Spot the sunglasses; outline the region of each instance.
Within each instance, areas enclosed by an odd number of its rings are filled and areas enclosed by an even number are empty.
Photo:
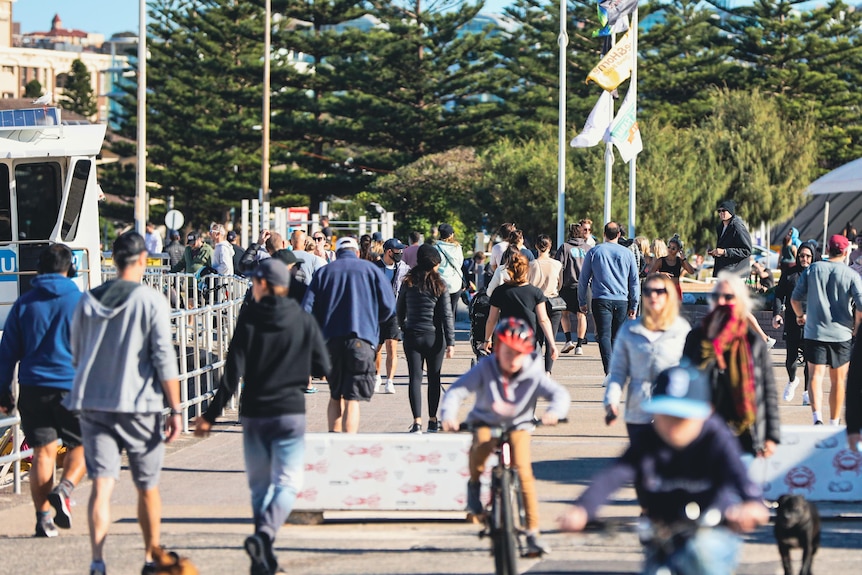
[[[720,213],[726,213],[729,211],[725,209],[718,209],[717,212]]]
[[[662,287],[658,288],[644,287],[643,289],[643,293],[645,296],[658,295],[666,295],[668,292],[667,288]]]
[[[326,238],[325,237],[321,237],[315,236],[313,237],[314,241],[322,241]]]
[[[723,299],[725,301],[730,302],[734,300],[736,296],[734,294],[722,293],[711,293],[710,298],[714,301],[719,301]]]

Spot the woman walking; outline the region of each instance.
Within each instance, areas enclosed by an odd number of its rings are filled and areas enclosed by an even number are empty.
[[[555,337],[560,326],[563,310],[552,310],[551,298],[559,298],[559,291],[562,285],[562,263],[550,257],[551,241],[547,235],[541,234],[537,238],[535,243],[538,255],[534,261],[530,262],[528,277],[529,283],[539,288],[547,299],[546,308],[551,326],[551,331],[554,337],[547,342],[543,332],[537,332],[537,344],[544,347],[545,370],[547,374],[551,373],[554,361],[551,357],[551,347],[555,347]]]
[[[607,413],[606,421],[609,425],[619,416],[622,393],[628,383],[624,418],[631,443],[635,444],[651,426],[652,414],[644,412],[641,406],[652,397],[652,387],[659,373],[668,368],[679,364],[686,338],[690,330],[690,324],[679,315],[680,303],[673,281],[664,274],[652,273],[645,279],[642,291],[642,314],[637,319],[625,322],[620,329],[611,358],[604,401]]]
[[[780,425],[777,395],[774,382],[772,364],[766,344],[750,325],[751,303],[749,292],[742,278],[730,272],[720,272],[711,297],[711,310],[688,335],[683,354],[696,366],[710,373],[715,412],[725,420],[739,440],[744,453],[759,457],[772,455],[780,438]]]
[[[510,256],[507,268],[510,278],[502,285],[495,290],[490,299],[491,305],[486,323],[485,334],[483,349],[489,352],[491,347],[491,337],[498,322],[501,318],[514,317],[522,319],[528,323],[535,333],[540,327],[547,341],[553,341],[553,334],[550,321],[548,317],[546,303],[547,299],[539,288],[532,285],[527,281],[529,265],[527,259],[518,252]],[[558,356],[556,345],[549,346],[552,360],[556,360]]]
[[[460,244],[456,241],[453,226],[443,223],[438,226],[439,239],[434,244],[441,257],[439,272],[448,289],[453,318],[457,315],[457,307],[461,292],[464,288],[464,280],[461,270],[463,266],[463,253]]]
[[[432,246],[424,244],[417,250],[417,265],[410,270],[399,292],[396,309],[398,323],[403,332],[403,344],[409,372],[409,401],[414,420],[409,430],[412,433],[421,433],[421,411],[422,403],[421,388],[424,362],[427,370],[428,382],[428,432],[434,433],[441,429],[437,414],[441,393],[441,372],[444,356],[451,358],[454,352],[454,320],[448,290],[438,271],[441,261],[440,253]]]

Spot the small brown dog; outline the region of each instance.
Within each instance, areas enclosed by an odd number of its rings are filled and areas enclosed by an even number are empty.
[[[162,547],[157,547],[152,554],[157,567],[155,573],[158,575],[199,575],[199,571],[191,562],[188,558],[181,557],[176,553],[171,551],[167,551]]]
[[[800,575],[811,575],[813,558],[819,547],[821,534],[819,513],[815,504],[807,500],[804,496],[796,494],[787,494],[781,496],[778,500],[774,531],[775,536],[781,557],[785,575],[793,575],[790,554],[791,549],[800,548],[803,552]]]

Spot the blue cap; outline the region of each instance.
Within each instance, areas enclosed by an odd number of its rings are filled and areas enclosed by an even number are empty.
[[[711,393],[708,380],[704,372],[696,369],[676,366],[662,371],[656,379],[651,399],[642,406],[643,412],[668,415],[682,418],[705,419],[709,417],[712,412]]]

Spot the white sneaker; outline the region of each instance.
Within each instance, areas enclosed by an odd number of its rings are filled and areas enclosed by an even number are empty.
[[[809,391],[804,391],[802,397],[802,406],[806,406],[810,405]]]
[[[382,379],[380,375],[377,375],[375,380],[374,393],[380,393],[382,384]]]
[[[581,346],[579,345],[575,346],[574,355],[578,355],[579,356],[583,355],[583,350]]]
[[[561,350],[561,353],[565,354],[575,349],[575,344],[571,341],[566,341],[564,345]]]
[[[785,402],[791,402],[795,395],[795,391],[799,383],[798,378],[790,381],[786,384],[784,389],[783,398]]]
[[[776,342],[776,338],[768,337],[766,341],[766,345],[767,349],[771,349],[775,346]]]
[[[385,387],[385,393],[388,394],[394,394],[395,392],[394,382],[391,380],[387,380]]]

